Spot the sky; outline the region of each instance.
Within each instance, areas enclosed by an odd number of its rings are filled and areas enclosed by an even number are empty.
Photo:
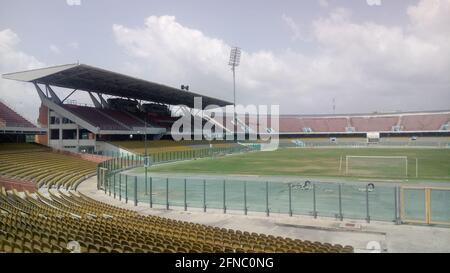
[[[232,101],[232,74],[228,62],[231,46],[239,46],[242,50],[241,64],[236,70],[237,104],[279,105],[282,114],[315,114],[411,111],[450,109],[450,0],[332,0],[280,1],[260,0],[236,1],[184,0],[174,1],[132,0],[128,1],[110,0],[1,0],[0,5],[0,74],[55,65],[80,62],[171,86],[189,85],[191,91]],[[40,101],[32,84],[0,79],[0,99],[31,121],[36,122]],[[89,102],[86,92],[77,92],[73,98],[80,102]],[[63,98],[71,90],[57,90]]]

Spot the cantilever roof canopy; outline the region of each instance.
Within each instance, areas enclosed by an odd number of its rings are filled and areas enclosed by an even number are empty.
[[[66,88],[75,89],[129,98],[173,105],[185,105],[194,109],[194,97],[202,97],[202,104],[203,108],[209,105],[217,105],[221,107],[232,104],[230,102],[186,91],[160,84],[140,79],[114,72],[83,64],[69,64],[14,73],[4,74],[3,78],[7,79],[44,84]]]

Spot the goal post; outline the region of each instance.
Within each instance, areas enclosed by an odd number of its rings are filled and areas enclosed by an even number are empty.
[[[408,156],[361,156],[347,155],[345,158],[345,174],[348,176],[374,177],[395,178],[403,178],[408,177]]]

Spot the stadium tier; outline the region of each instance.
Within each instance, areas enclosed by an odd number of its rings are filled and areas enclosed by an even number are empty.
[[[285,116],[280,116],[279,123],[280,129],[280,133],[363,133],[371,132],[390,133],[435,132],[448,132],[448,127],[450,120],[450,111],[441,111],[437,112],[426,112],[406,113],[384,114],[341,115],[327,116],[314,116],[316,117],[291,115]]]
[[[450,112],[440,114],[438,113],[431,115],[424,115],[426,114],[418,115],[404,116],[400,125],[402,126],[403,130],[408,131],[428,131],[445,130],[444,127],[447,127],[447,132],[450,118]]]
[[[382,131],[384,132],[391,131],[399,124],[400,116],[394,117],[350,117],[350,127],[354,127],[356,131],[371,132],[377,132]]]
[[[258,252],[263,253],[285,252],[298,253],[324,253],[331,252],[346,253],[353,252],[353,248],[349,246],[333,245],[325,243],[296,240],[268,235],[238,231],[173,220],[155,216],[142,216],[137,213],[105,204],[87,197],[80,193],[67,192],[50,193],[48,198],[38,193],[33,195],[29,194],[9,193],[2,188],[0,195],[0,228],[0,252],[67,252],[68,241],[77,241],[83,253],[114,252],[132,252],[199,253],[203,252],[232,253]]]
[[[74,189],[83,181],[96,173],[96,163],[81,159],[78,157],[55,152],[50,149],[34,145],[28,145],[12,144],[10,148],[9,144],[0,144],[0,175],[13,179],[24,181],[31,181],[35,183],[37,187],[53,187],[70,189]],[[32,148],[29,150],[26,148]]]
[[[119,112],[112,110],[107,113],[102,109],[97,109],[93,107],[80,106],[76,105],[72,105],[68,104],[63,107],[87,122],[97,127],[101,130],[125,130],[127,131],[132,129],[120,121],[123,121],[124,113]],[[134,124],[128,124],[132,126]]]
[[[17,127],[30,128],[34,128],[37,127],[18,114],[13,110],[7,106],[7,105],[0,101],[0,124],[4,127]]]
[[[307,133],[312,132],[345,132],[345,128],[347,127],[347,118],[312,118],[292,117],[288,117],[280,116],[280,132],[303,132]]]

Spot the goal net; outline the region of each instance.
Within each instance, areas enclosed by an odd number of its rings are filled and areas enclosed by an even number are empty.
[[[345,174],[349,176],[372,177],[395,178],[403,178],[408,176],[408,160],[407,156],[346,156],[345,161]]]

